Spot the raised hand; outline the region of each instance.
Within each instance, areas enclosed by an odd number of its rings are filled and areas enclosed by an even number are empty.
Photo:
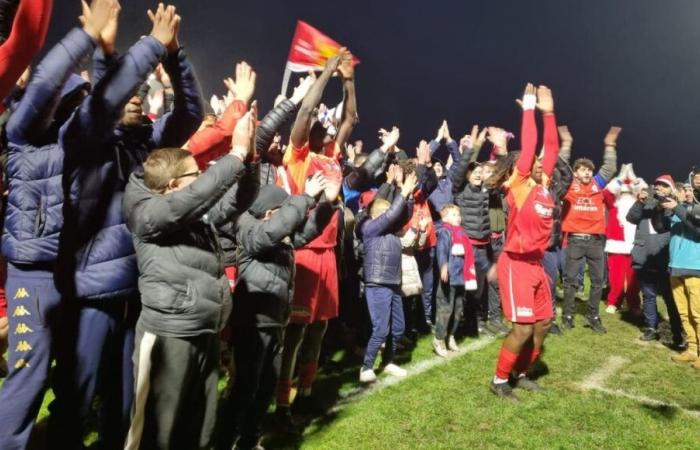
[[[443,137],[446,141],[448,143],[452,142],[453,140],[451,137],[449,129],[449,127],[446,120],[444,120],[443,123]]]
[[[421,140],[417,148],[416,147],[417,163],[420,165],[429,165],[431,160],[430,152],[430,148],[426,140]]]
[[[570,132],[567,125],[563,125],[557,127],[560,138],[562,147],[571,147],[571,146],[573,142],[573,137]]]
[[[397,144],[400,137],[400,131],[395,125],[390,132],[389,132],[384,129],[379,129],[380,139],[383,144],[382,147],[383,151],[395,150]]]
[[[349,81],[354,79],[354,67],[352,63],[353,58],[351,52],[346,53],[341,55],[341,61],[338,67],[338,72],[341,77],[344,81]]]
[[[232,147],[230,153],[231,154],[238,157],[243,161],[247,159],[252,148],[254,148],[253,141],[255,134],[257,119],[257,103],[253,102],[250,109],[237,123],[234,129],[232,137]]]
[[[247,63],[244,61],[237,64],[235,70],[235,80],[229,77],[224,80],[224,82],[229,92],[233,95],[234,99],[241,101],[247,105],[252,99],[255,89],[257,75]]]
[[[408,198],[412,194],[415,189],[417,185],[417,176],[415,172],[413,172],[406,176],[401,187],[401,193],[404,197]]]
[[[341,183],[338,181],[327,180],[326,185],[324,190],[324,194],[326,198],[329,202],[335,202],[338,198],[340,193]]]
[[[508,133],[504,129],[496,127],[488,127],[488,139],[494,147],[501,149],[506,149],[508,140]]]
[[[341,47],[338,52],[338,54],[328,59],[325,66],[324,71],[335,73],[338,69],[340,65],[343,61],[350,53],[346,47]]]
[[[430,222],[427,216],[425,216],[421,215],[418,221],[418,227],[421,232],[425,232]]]
[[[311,197],[316,198],[325,189],[327,182],[321,172],[317,172],[308,179],[305,184],[305,193]]]
[[[604,143],[606,147],[616,147],[616,143],[622,128],[614,126],[609,129],[609,130],[604,139]]]
[[[554,103],[552,93],[550,89],[543,85],[537,86],[537,102],[536,107],[544,114],[550,114],[554,112]]]
[[[648,199],[649,195],[648,191],[646,190],[641,190],[637,195],[638,202],[639,201],[643,203]]]
[[[292,96],[290,98],[291,101],[296,104],[300,104],[311,88],[316,81],[316,77],[314,72],[310,72],[309,76],[300,79],[298,86],[294,88]]]
[[[115,45],[118,29],[118,20],[121,7],[117,0],[111,10],[108,22],[102,30],[100,36],[101,43],[104,54],[112,54],[115,50]]]
[[[516,99],[516,103],[524,110],[534,110],[537,103],[537,97],[535,88],[532,83],[527,83],[523,95],[522,99]]]
[[[99,42],[101,39],[101,33],[108,24],[113,9],[120,7],[116,0],[93,0],[89,7],[85,0],[82,0],[82,15],[78,18],[83,26],[83,30],[95,40]]]
[[[166,7],[163,3],[159,3],[158,7],[155,12],[148,10],[147,14],[153,25],[151,36],[158,40],[167,48],[169,53],[176,51],[179,46],[177,38],[181,18],[176,13],[176,8],[170,4]]]

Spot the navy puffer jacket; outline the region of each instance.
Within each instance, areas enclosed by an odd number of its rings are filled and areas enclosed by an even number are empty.
[[[58,128],[68,117],[70,100],[82,89],[88,89],[89,85],[81,77],[72,74],[82,59],[91,53],[97,44],[81,29],[75,28],[47,54],[38,67],[21,100],[17,105],[7,125],[8,149],[6,169],[8,197],[2,240],[2,254],[10,263],[25,265],[54,263],[58,254],[59,235],[63,222],[63,192],[61,182],[63,170],[64,154],[58,142]]]
[[[143,162],[151,151],[158,148],[182,146],[200,125],[203,115],[200,90],[193,71],[182,48],[168,56],[165,46],[151,36],[139,40],[124,56],[114,62],[95,85],[92,93],[70,119],[62,131],[61,142],[65,152],[65,167],[63,179],[64,197],[64,226],[60,236],[59,259],[56,279],[60,290],[64,295],[89,299],[112,298],[136,293],[138,274],[134,246],[121,209],[125,188],[130,176]],[[155,122],[127,127],[118,123],[126,104],[161,60],[166,71],[170,77],[175,95],[174,109]]]
[[[374,219],[367,219],[359,224],[359,238],[363,241],[364,257],[363,271],[365,284],[400,286],[401,282],[401,257],[402,249],[399,237],[393,233],[402,228],[401,218],[408,206],[404,195],[396,195],[390,208],[381,215]]]

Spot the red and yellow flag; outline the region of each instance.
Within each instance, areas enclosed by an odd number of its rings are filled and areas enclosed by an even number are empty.
[[[322,70],[327,60],[332,57],[338,54],[338,51],[342,46],[338,43],[305,22],[298,20],[288,57],[287,68],[293,72],[307,72],[310,70]],[[353,66],[361,62],[353,56]]]

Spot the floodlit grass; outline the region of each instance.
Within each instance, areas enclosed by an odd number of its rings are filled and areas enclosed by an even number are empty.
[[[603,321],[609,332],[599,337],[583,326],[583,319],[578,315],[576,328],[562,337],[548,337],[543,358],[542,375],[538,381],[545,391],[540,393],[517,392],[522,402],[515,404],[497,398],[488,391],[501,341],[497,339],[479,350],[460,356],[386,388],[358,395],[359,357],[339,352],[321,371],[314,395],[323,406],[343,405],[310,423],[301,439],[273,436],[266,439],[267,448],[352,449],[410,448],[529,449],[616,449],[665,448],[696,449],[700,440],[700,418],[685,411],[700,411],[700,371],[670,362],[671,351],[660,343],[643,343],[638,341],[639,329],[631,323],[603,313]],[[619,356],[626,361],[622,369],[614,373],[603,382],[604,387],[677,405],[681,408],[649,405],[640,401],[582,388],[581,383],[588,376],[604,367],[610,356]],[[412,351],[401,356],[400,361],[405,367],[434,358],[430,345],[430,337],[423,337]],[[51,395],[49,391],[42,407],[39,425],[30,448],[43,448],[44,424]],[[97,437],[93,431],[85,442],[94,443]],[[463,346],[475,340],[465,339]]]

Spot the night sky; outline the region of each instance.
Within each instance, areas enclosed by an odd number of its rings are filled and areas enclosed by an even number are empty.
[[[397,124],[403,132],[399,146],[412,151],[420,139],[433,137],[442,119],[447,119],[456,140],[474,124],[502,126],[519,134],[520,113],[514,101],[527,81],[550,86],[554,92],[558,123],[568,125],[574,136],[574,157],[587,156],[600,163],[603,137],[611,124],[624,127],[619,143],[620,163],[633,162],[638,175],[650,178],[667,171],[677,179],[686,178],[691,167],[700,161],[697,150],[700,139],[700,2],[691,0],[493,1],[293,1],[181,0],[174,2],[183,18],[180,39],[194,62],[206,97],[225,92],[221,79],[231,74],[235,62],[246,59],[258,73],[257,96],[263,113],[269,109],[280,88],[285,61],[296,20],[303,19],[346,46],[362,60],[356,74],[360,122],[352,138],[363,138],[369,148],[377,145],[376,129]],[[157,3],[139,0],[122,0],[121,30],[117,48],[124,52],[140,35],[151,32],[145,10]],[[79,1],[57,0],[47,46],[55,44],[77,21]],[[333,79],[324,100],[331,105],[340,100],[340,81]],[[510,149],[520,147],[517,138]]]

